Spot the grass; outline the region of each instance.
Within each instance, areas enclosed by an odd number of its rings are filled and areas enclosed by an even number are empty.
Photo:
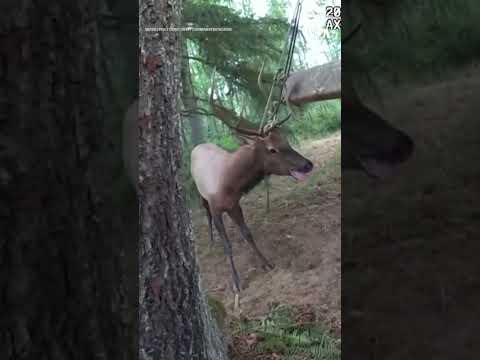
[[[316,168],[306,181],[304,184],[298,184],[292,188],[289,192],[285,194],[285,199],[288,200],[298,199],[300,197],[310,196],[311,194],[315,192],[317,187],[321,186],[323,190],[328,191],[333,187],[334,188],[339,186],[341,174],[341,152],[340,145],[335,145],[334,153],[322,164]]]
[[[340,100],[327,100],[329,101],[317,102],[306,105],[296,119],[293,119],[288,122],[290,133],[299,141],[316,138],[321,138],[329,135],[339,130],[341,126],[341,107]]]
[[[257,340],[253,345],[255,354],[281,354],[283,359],[287,360],[300,359],[322,359],[329,360],[340,359],[340,340],[332,336],[321,324],[314,322],[303,322],[295,320],[295,312],[292,308],[280,305],[275,308],[265,317],[261,319],[245,320],[239,323],[234,335],[238,337],[247,336],[251,338],[253,333]]]

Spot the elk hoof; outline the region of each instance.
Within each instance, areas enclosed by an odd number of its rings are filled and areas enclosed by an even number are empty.
[[[239,294],[243,289],[243,288],[241,283],[237,284],[234,284],[233,289],[233,290],[235,294]]]
[[[275,266],[273,266],[275,265],[270,263],[266,263],[263,265],[263,269],[266,271],[270,271],[273,270]]]
[[[238,275],[234,275],[233,278],[233,289],[234,293],[239,293],[241,292],[243,288],[242,283],[239,278]]]
[[[238,291],[236,294],[235,292],[234,299],[234,311],[235,313],[239,313],[240,311],[239,295]]]

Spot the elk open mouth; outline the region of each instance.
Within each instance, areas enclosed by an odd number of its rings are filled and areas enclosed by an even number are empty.
[[[311,170],[307,171],[290,170],[290,175],[297,181],[305,181],[309,176],[311,174]]]
[[[367,158],[363,159],[359,159],[360,162],[366,173],[370,176],[375,178],[384,179],[392,175],[395,171],[397,167],[395,164],[373,158]]]
[[[393,175],[399,170],[401,164],[405,162],[411,156],[414,147],[413,142],[408,138],[402,142],[400,142],[392,149],[387,150],[389,151],[377,152],[374,156],[373,154],[360,156],[356,156],[358,161],[368,175],[375,178],[384,179]]]

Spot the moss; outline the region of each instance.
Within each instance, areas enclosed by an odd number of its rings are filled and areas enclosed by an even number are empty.
[[[212,315],[220,328],[223,328],[225,324],[225,320],[227,316],[227,313],[225,308],[222,302],[219,300],[209,295],[207,295],[207,299],[210,310]]]
[[[264,342],[260,343],[260,345],[259,350],[263,352],[269,353],[273,353],[284,354],[288,351],[288,347],[286,343],[285,344],[285,339],[281,337],[271,336],[267,336],[269,337],[266,337]]]

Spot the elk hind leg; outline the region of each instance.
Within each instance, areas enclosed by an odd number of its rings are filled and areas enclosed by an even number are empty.
[[[222,212],[212,214],[214,224],[220,236],[223,241],[225,254],[228,258],[230,263],[234,284],[237,292],[241,292],[241,288],[239,276],[235,266],[233,258],[232,247],[227,235],[223,221],[222,216]]]
[[[269,270],[273,269],[273,265],[267,260],[257,247],[252,234],[245,222],[242,210],[240,206],[241,205],[237,205],[228,211],[228,213],[232,220],[236,223],[240,230],[241,234],[244,239],[251,247],[262,262],[264,267]]]
[[[210,247],[213,247],[214,245],[213,227],[212,224],[212,217],[209,204],[207,200],[202,197],[202,204],[206,210],[208,222],[209,230],[210,243]]]

